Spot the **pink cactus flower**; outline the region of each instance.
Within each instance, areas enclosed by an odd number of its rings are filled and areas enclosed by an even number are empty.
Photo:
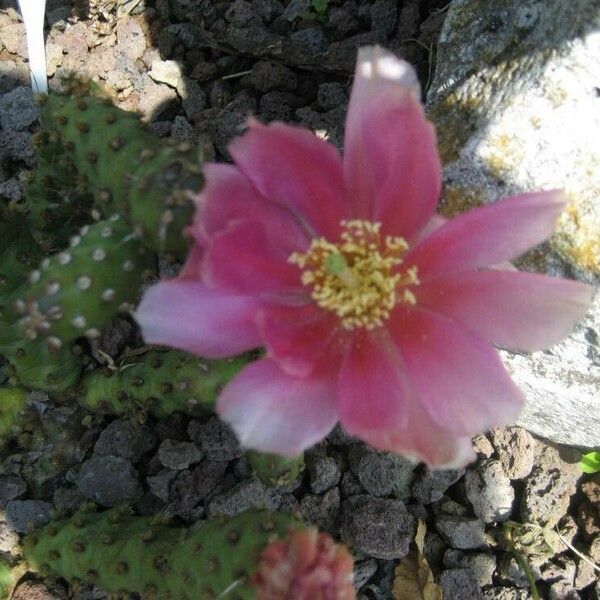
[[[335,543],[329,535],[312,529],[291,531],[285,539],[272,541],[262,553],[256,572],[252,576],[250,581],[256,592],[257,600],[356,600],[356,594],[353,585],[353,559],[346,547]]]
[[[474,457],[470,437],[496,426],[515,422],[523,402],[522,395],[505,370],[494,346],[530,351],[542,349],[566,336],[590,305],[592,289],[577,282],[517,271],[507,262],[548,237],[564,206],[564,198],[557,191],[528,193],[474,209],[449,221],[435,214],[441,186],[441,169],[433,126],[425,119],[414,70],[405,62],[377,47],[360,50],[346,123],[344,155],[309,131],[280,123],[263,125],[251,120],[248,131],[229,146],[234,164],[206,164],[206,184],[198,198],[197,216],[191,230],[195,243],[178,278],[161,282],[146,293],[136,314],[146,341],[180,348],[207,357],[228,357],[262,345],[267,356],[247,366],[221,393],[217,406],[218,414],[233,427],[244,447],[292,456],[319,441],[340,421],[345,430],[377,448],[407,455],[436,466],[464,465]]]

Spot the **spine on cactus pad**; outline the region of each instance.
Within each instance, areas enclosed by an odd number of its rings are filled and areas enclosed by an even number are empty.
[[[170,599],[175,600],[214,600],[219,597],[234,600],[272,600],[325,598],[335,600],[350,600],[355,597],[352,585],[352,558],[344,548],[335,544],[328,536],[307,528],[299,521],[289,514],[251,511],[226,519],[201,522],[189,529],[171,527],[150,517],[134,517],[116,510],[104,513],[79,513],[69,520],[51,523],[27,539],[24,548],[25,558],[44,573],[63,577],[72,583],[92,581],[101,588],[111,593],[138,593],[146,600]]]

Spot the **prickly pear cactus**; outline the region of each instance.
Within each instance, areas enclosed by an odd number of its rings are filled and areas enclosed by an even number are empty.
[[[62,246],[75,229],[92,221],[93,194],[84,175],[79,174],[70,152],[66,149],[59,135],[43,131],[33,136],[33,144],[37,154],[37,162],[35,170],[25,175],[26,191],[26,202],[29,222],[34,230],[51,232],[55,239],[55,244]]]
[[[248,577],[256,569],[259,557],[268,542],[287,533],[290,527],[303,527],[298,520],[288,514],[257,511],[243,513],[230,519],[215,521],[205,521],[190,529],[169,527],[150,517],[131,517],[118,509],[100,514],[79,512],[70,520],[51,523],[25,541],[24,552],[27,560],[46,573],[63,577],[72,583],[83,580],[95,582],[100,588],[113,593],[136,592],[148,599],[202,600],[223,597],[234,600],[255,598],[254,590],[248,583]]]
[[[268,486],[272,486],[289,485],[296,481],[304,469],[304,454],[291,458],[270,454],[251,451],[246,454],[247,460],[252,467],[258,479]]]
[[[72,237],[69,248],[41,261],[39,268],[30,272],[27,286],[22,286],[20,294],[16,294],[11,306],[14,313],[15,328],[22,339],[33,340],[43,337],[50,349],[57,351],[67,344],[84,335],[89,338],[99,337],[101,329],[119,309],[128,310],[137,298],[141,282],[153,272],[154,258],[131,232],[128,226],[118,214],[108,219],[82,228],[78,235]]]
[[[83,378],[78,395],[79,404],[90,411],[106,414],[116,414],[146,412],[158,418],[164,417],[174,412],[179,411],[198,416],[212,412],[219,391],[231,378],[235,376],[248,361],[245,357],[227,360],[204,360],[177,350],[150,351],[130,361],[126,360],[117,372],[106,369],[95,371]]]
[[[199,152],[186,143],[170,145],[154,135],[143,126],[136,115],[118,109],[87,86],[73,80],[68,88],[69,94],[46,96],[40,109],[40,119],[49,136],[57,136],[68,151],[80,175],[84,177],[94,192],[97,209],[107,216],[117,211],[123,214],[147,245],[164,256],[184,259],[187,249],[186,226],[190,223],[193,211],[193,198],[201,188],[203,180],[201,173]]]
[[[18,434],[20,430],[19,419],[25,408],[26,404],[26,392],[24,388],[18,387],[0,387],[0,450],[13,436]]]
[[[0,351],[10,362],[11,379],[15,385],[19,383],[31,389],[35,389],[53,393],[63,392],[76,384],[79,380],[82,368],[81,362],[70,347],[65,347],[57,350],[45,343],[41,343],[37,340],[31,341],[24,340],[13,344],[0,347]]]

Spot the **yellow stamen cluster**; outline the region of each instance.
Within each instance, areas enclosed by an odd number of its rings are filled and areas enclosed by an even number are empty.
[[[398,268],[409,245],[402,237],[387,236],[382,241],[380,232],[381,224],[362,220],[342,221],[343,231],[337,244],[322,238],[313,239],[307,253],[294,252],[288,259],[290,263],[295,264],[302,270],[301,280],[303,285],[312,287],[312,297],[318,305],[337,314],[343,327],[349,330],[362,327],[370,330],[382,325],[398,302],[416,304],[415,294],[406,286],[419,284],[415,266],[402,271]]]

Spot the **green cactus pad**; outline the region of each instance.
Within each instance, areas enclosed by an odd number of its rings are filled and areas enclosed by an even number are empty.
[[[69,149],[79,174],[83,176],[95,192],[96,206],[106,217],[116,211],[123,214],[147,245],[164,256],[182,259],[186,256],[188,244],[185,228],[191,221],[194,208],[193,197],[201,188],[203,181],[200,166],[201,159],[198,149],[193,149],[188,143],[170,145],[147,130],[136,115],[117,108],[105,99],[89,94],[85,86],[73,84],[70,95],[50,95],[40,109],[40,119],[49,135],[59,135],[64,147]]]
[[[79,234],[72,238],[70,248],[42,260],[38,268],[29,274],[29,285],[24,289],[22,297],[15,298],[13,304],[17,326],[23,339],[34,340],[43,338],[52,350],[57,350],[77,338],[85,335],[90,338],[98,337],[103,326],[107,324],[118,310],[127,310],[137,298],[140,285],[144,279],[152,273],[154,258],[130,231],[129,227],[118,214],[108,219],[82,228]]]
[[[81,383],[78,402],[86,409],[104,414],[121,414],[142,411],[161,418],[178,411],[198,416],[213,412],[217,395],[224,385],[246,365],[249,359],[244,357],[226,360],[206,360],[175,350],[166,351],[150,351],[129,361],[127,359],[117,372],[107,370],[98,370],[84,377]]]
[[[63,392],[76,384],[79,380],[82,368],[81,362],[68,346],[57,350],[53,349],[46,344],[38,341],[23,341],[16,344],[0,347],[0,351],[9,361],[16,381],[29,388],[54,393]]]
[[[179,600],[207,600],[222,597],[232,600],[253,599],[256,595],[246,580],[256,567],[259,556],[269,541],[286,535],[290,527],[299,528],[303,525],[291,515],[261,511],[246,512],[227,520],[205,521],[190,529],[175,528],[159,523],[156,518],[130,516],[116,510],[103,513],[79,513],[69,520],[51,523],[37,533],[27,537],[24,548],[25,556],[34,566],[49,574],[63,577],[71,582],[92,581],[101,588],[111,593],[138,593],[148,600],[168,599]]]
[[[26,406],[26,390],[20,387],[0,387],[0,449],[15,435],[19,433],[19,419]]]
[[[37,162],[35,170],[27,175],[26,196],[29,222],[35,230],[50,231],[54,234],[59,245],[65,243],[74,229],[92,221],[91,214],[93,203],[93,196],[85,176],[79,174],[70,152],[63,144],[59,135],[55,133],[40,132],[33,137],[33,144],[37,154]]]
[[[289,485],[296,481],[304,469],[304,454],[291,458],[285,457],[274,454],[264,453],[253,451],[249,451],[246,455],[247,460],[252,467],[258,479],[268,486],[272,486]]]

